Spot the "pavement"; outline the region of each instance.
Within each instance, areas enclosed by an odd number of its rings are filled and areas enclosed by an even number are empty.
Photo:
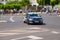
[[[8,15],[4,15],[0,18],[3,18],[0,20],[6,20],[8,22],[0,22],[0,40],[60,40],[60,16],[57,16],[57,14],[47,15],[49,14],[41,14],[44,21],[44,24],[42,25],[35,24],[33,25],[29,25],[25,23],[23,23],[23,15],[21,14],[17,15],[12,15],[14,16]]]

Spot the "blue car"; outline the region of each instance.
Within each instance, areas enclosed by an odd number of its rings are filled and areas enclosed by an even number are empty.
[[[28,13],[24,19],[24,23],[30,24],[35,23],[43,24],[43,20],[41,16],[42,15],[40,15],[36,13],[35,14],[33,13],[29,13],[29,15]]]

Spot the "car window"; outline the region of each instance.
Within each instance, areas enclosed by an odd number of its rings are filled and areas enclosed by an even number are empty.
[[[33,17],[34,16],[38,16],[38,14],[29,14],[29,16]]]

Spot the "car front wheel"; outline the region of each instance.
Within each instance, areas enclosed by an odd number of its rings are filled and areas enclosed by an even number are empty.
[[[42,21],[40,22],[39,23],[39,24],[43,24],[43,21]]]
[[[28,20],[27,22],[28,26],[30,24]]]
[[[24,23],[26,23],[25,20]]]

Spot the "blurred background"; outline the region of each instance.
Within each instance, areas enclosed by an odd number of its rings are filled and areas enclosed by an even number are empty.
[[[31,9],[29,10],[39,12],[44,12],[48,11],[57,12],[60,8],[60,0],[33,0],[35,1],[31,0],[0,0],[0,14],[8,14],[13,13],[11,14],[18,13],[26,12],[27,9]]]

